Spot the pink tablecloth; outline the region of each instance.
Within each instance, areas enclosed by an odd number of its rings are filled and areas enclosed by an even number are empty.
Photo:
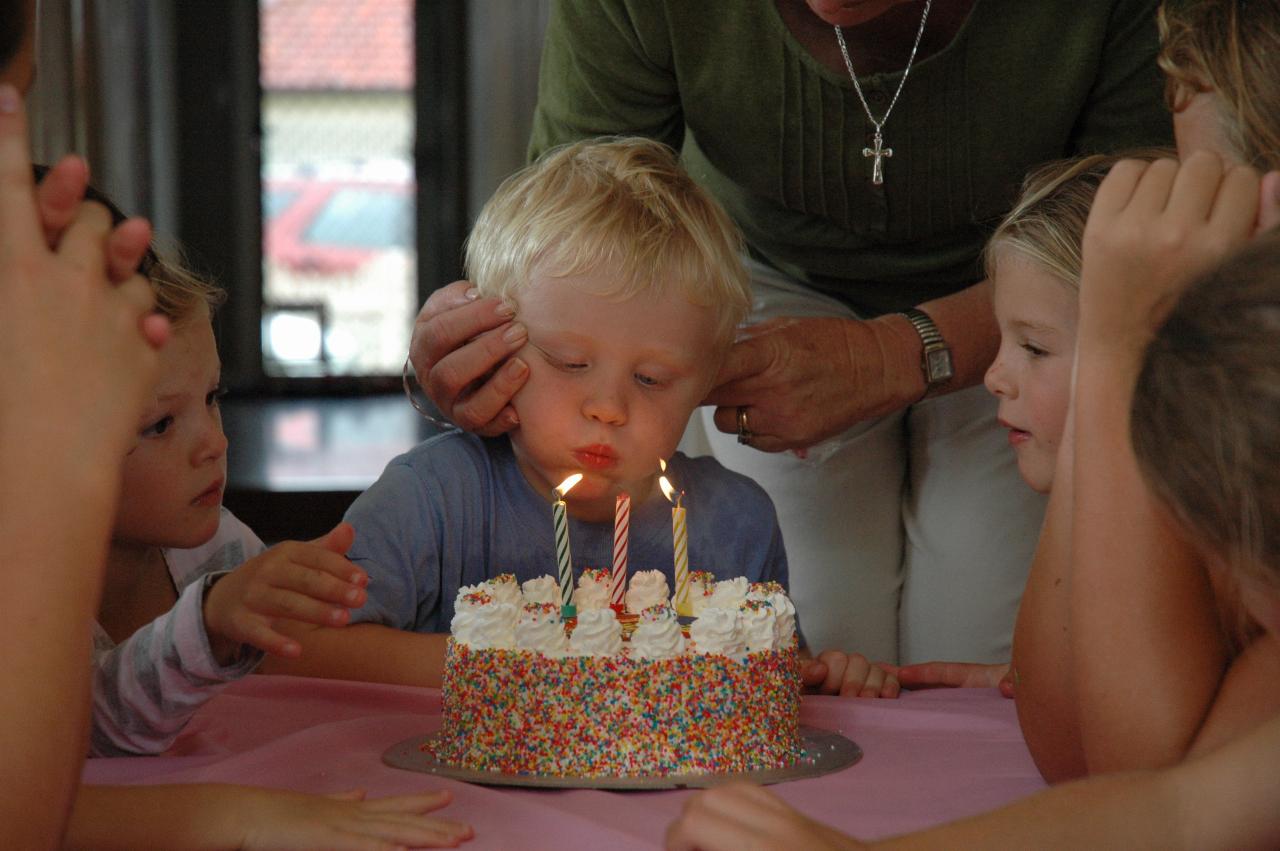
[[[394,743],[438,729],[440,721],[439,690],[255,675],[223,692],[199,713],[166,756],[89,760],[82,775],[86,782],[109,784],[196,782],[232,782],[326,793],[360,786],[375,796],[449,786],[456,800],[443,814],[475,825],[476,839],[467,848],[564,848],[566,841],[613,849],[651,848],[660,844],[665,829],[692,791],[632,792],[525,790],[477,786],[384,766],[379,757]],[[802,723],[841,732],[863,747],[864,757],[854,766],[824,777],[779,784],[771,788],[801,810],[865,839],[913,830],[989,809],[1044,788],[1018,731],[1013,702],[988,689],[917,691],[894,701],[805,697]]]

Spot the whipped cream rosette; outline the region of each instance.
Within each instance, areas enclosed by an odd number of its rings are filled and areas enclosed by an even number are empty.
[[[609,607],[611,588],[611,579],[609,570],[601,568],[588,568],[582,572],[573,597],[574,603],[579,612],[586,610],[595,610]]]
[[[710,597],[706,602],[706,608],[737,609],[746,598],[749,587],[749,581],[744,577],[738,577],[717,582]]]
[[[563,655],[567,649],[567,640],[561,615],[561,606],[555,602],[527,603],[522,608],[515,627],[515,644],[517,649],[540,653],[550,656]]]
[[[455,614],[450,624],[454,639],[475,649],[512,649],[515,645],[515,627],[517,611],[513,604],[498,602],[491,592],[486,582],[460,588],[455,603]]]
[[[707,571],[695,571],[690,574],[689,601],[691,611],[694,616],[698,616],[706,607],[716,585],[715,575]]]
[[[580,610],[576,619],[576,623],[568,642],[568,655],[587,656],[612,656],[620,654],[622,650],[622,640],[621,625],[611,608],[607,608],[607,601],[605,608]]]
[[[484,584],[491,595],[498,604],[510,604],[519,609],[524,602],[519,584],[513,573],[503,573],[486,581]]]
[[[741,661],[745,653],[745,643],[743,639],[739,608],[708,608],[690,625],[690,648],[693,652],[704,655],[715,654],[727,656]]]
[[[549,603],[558,605],[560,601],[559,587],[555,578],[550,575],[544,575],[526,581],[521,585],[524,604],[540,604]]]
[[[668,604],[663,603],[648,608],[640,612],[637,626],[630,638],[628,654],[634,659],[667,659],[682,655],[686,648],[686,642],[675,612]]]
[[[775,613],[775,649],[785,649],[791,646],[795,638],[796,612],[794,605],[780,583],[773,581],[752,583],[748,595],[748,599],[760,599],[770,603]]]
[[[626,595],[626,607],[629,612],[638,613],[655,606],[666,605],[669,600],[669,587],[664,574],[656,569],[646,571],[638,571],[629,578],[629,586]]]
[[[771,603],[765,600],[747,598],[741,603],[739,621],[747,653],[767,651],[778,649],[776,642],[776,614]]]

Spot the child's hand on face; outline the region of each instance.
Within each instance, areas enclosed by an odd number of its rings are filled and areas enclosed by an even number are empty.
[[[230,664],[242,644],[250,644],[268,653],[291,659],[300,655],[300,644],[273,629],[273,620],[288,619],[323,626],[343,626],[349,621],[349,609],[363,606],[368,575],[344,557],[354,540],[354,528],[344,522],[313,542],[287,541],[257,556],[215,582],[203,602],[205,623],[213,652],[222,664]]]
[[[899,681],[886,664],[869,662],[864,655],[833,650],[822,651],[815,659],[802,660],[801,679],[807,692],[845,697],[896,698],[900,691]]]
[[[767,789],[747,784],[730,784],[700,793],[688,799],[680,816],[669,826],[666,836],[666,848],[670,851],[734,851],[745,848],[786,851],[797,848],[832,851],[867,847],[832,828],[806,817]]]
[[[243,833],[236,848],[309,851],[316,848],[357,851],[404,848],[455,847],[474,836],[470,825],[442,819],[425,817],[426,813],[442,808],[450,802],[451,794],[447,791],[365,800],[363,790],[325,796],[273,790],[243,788],[244,799],[237,804],[234,818]]]
[[[1107,347],[1118,345],[1135,354],[1143,348],[1180,291],[1194,276],[1249,239],[1256,223],[1259,200],[1259,174],[1245,166],[1225,167],[1217,155],[1201,151],[1183,161],[1158,160],[1149,164],[1131,159],[1117,163],[1099,187],[1084,234],[1079,330],[1081,340]]]
[[[909,689],[944,688],[999,688],[1003,697],[1014,698],[1014,682],[1011,665],[1007,663],[991,664],[952,662],[929,662],[903,666],[884,665],[887,671],[896,676],[901,687]]]

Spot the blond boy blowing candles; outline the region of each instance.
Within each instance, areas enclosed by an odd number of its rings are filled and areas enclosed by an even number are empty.
[[[350,558],[370,574],[369,598],[346,631],[299,626],[294,630],[305,651],[298,660],[272,661],[271,669],[333,677],[438,685],[457,590],[510,571],[520,582],[556,572],[551,510],[553,488],[573,473],[585,475],[566,497],[575,569],[611,564],[615,499],[622,492],[631,497],[630,563],[633,570],[662,569],[673,588],[671,505],[656,487],[662,458],[687,510],[689,563],[718,577],[787,583],[787,564],[772,502],[759,486],[708,458],[689,459],[675,449],[694,408],[704,398],[751,300],[738,234],[724,212],[683,172],[670,148],[644,139],[611,139],[574,144],[554,151],[506,181],[481,212],[467,245],[467,273],[481,295],[501,297],[518,321],[512,333],[528,336],[520,357],[530,376],[512,403],[521,423],[510,435],[491,439],[456,432],[434,437],[394,461],[346,515],[357,531]]]

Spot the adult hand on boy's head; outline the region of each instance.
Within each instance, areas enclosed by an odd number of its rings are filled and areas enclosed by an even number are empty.
[[[506,432],[518,425],[518,416],[509,403],[528,377],[528,366],[513,355],[527,343],[527,329],[514,320],[512,311],[497,298],[479,299],[474,287],[467,281],[457,281],[433,293],[422,307],[415,321],[409,355],[419,384],[444,415],[462,429],[487,436],[495,436]]]
[[[1084,234],[1079,333],[1082,346],[1119,347],[1134,355],[1141,351],[1179,293],[1193,277],[1247,240],[1258,222],[1259,175],[1245,166],[1226,167],[1217,155],[1200,150],[1183,161],[1159,160],[1149,163],[1126,159],[1115,165],[1099,187]]]
[[[896,698],[900,692],[899,682],[889,666],[882,663],[871,663],[864,655],[833,650],[820,652],[816,659],[801,659],[801,680],[806,692],[827,695],[838,695],[843,697]]]
[[[14,88],[0,86],[0,315],[9,320],[0,340],[0,387],[4,399],[23,402],[0,404],[0,427],[13,430],[29,420],[47,434],[49,428],[66,430],[65,452],[82,464],[95,464],[122,456],[130,443],[145,396],[151,392],[159,362],[154,350],[167,338],[168,322],[150,314],[153,302],[150,286],[141,278],[130,277],[111,287],[108,272],[112,228],[109,214],[100,204],[77,204],[55,249],[50,249],[46,239],[28,151],[26,114]]]
[[[310,542],[291,541],[277,545],[216,580],[207,593],[204,605],[205,625],[215,657],[225,666],[233,660],[245,643],[277,656],[296,658],[302,651],[297,641],[275,630],[274,621],[284,619],[328,627],[346,626],[350,618],[349,610],[365,604],[368,575],[344,557],[354,540],[354,528],[344,521],[322,537]]]

